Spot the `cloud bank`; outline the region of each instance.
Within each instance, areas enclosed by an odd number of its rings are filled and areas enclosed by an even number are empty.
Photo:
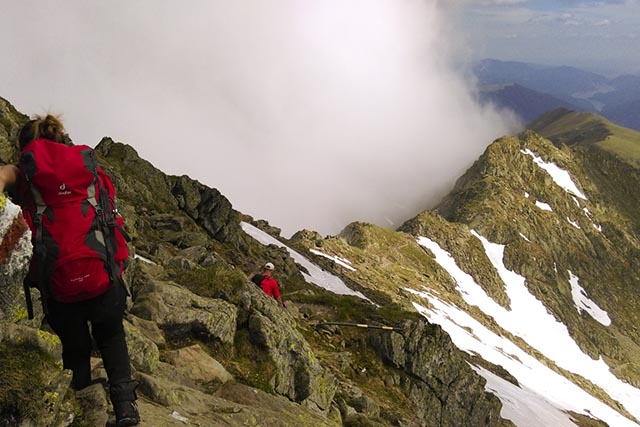
[[[31,1],[15,2],[5,7],[0,18],[0,47],[11,59],[0,68],[0,94],[26,113],[61,112],[74,142],[95,145],[104,134],[134,146],[141,155],[169,174],[186,174],[224,193],[238,209],[282,227],[286,235],[305,227],[334,235],[350,221],[362,220],[392,227],[436,202],[493,139],[510,132],[509,122],[494,111],[478,107],[458,67],[461,42],[450,14],[435,1],[409,0],[325,0],[318,3],[300,0],[274,0],[267,2],[192,1],[185,3],[162,0],[131,2],[120,0],[106,3],[75,0],[59,4]]]
[[[509,5],[471,0],[465,4],[465,28],[473,42],[473,56],[478,59],[487,57],[559,66],[568,65],[584,68],[612,76],[628,73],[635,74],[640,72],[640,61],[637,52],[637,43],[640,36],[640,0],[591,0],[530,1]]]

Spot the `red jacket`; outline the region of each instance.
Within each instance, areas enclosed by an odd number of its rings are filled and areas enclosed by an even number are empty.
[[[265,276],[260,285],[261,288],[266,294],[275,298],[280,298],[280,294],[279,287],[277,281],[273,277],[269,276]]]

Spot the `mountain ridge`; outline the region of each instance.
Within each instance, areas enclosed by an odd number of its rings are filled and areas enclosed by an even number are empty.
[[[166,415],[170,411],[204,425],[265,425],[390,426],[517,426],[540,425],[577,426],[605,425],[597,417],[613,426],[639,424],[633,403],[640,383],[640,346],[638,286],[640,282],[637,189],[632,184],[638,170],[595,144],[558,146],[529,131],[493,142],[436,209],[418,214],[395,231],[364,223],[351,223],[337,236],[322,236],[312,231],[300,231],[288,240],[279,236],[279,229],[234,210],[223,194],[185,176],[167,176],[137,155],[134,148],[105,137],[95,150],[119,190],[121,209],[133,238],[134,263],[128,275],[134,299],[127,327],[133,365],[142,384],[141,414],[159,425],[180,425],[181,421]],[[13,322],[0,319],[0,350],[24,349],[25,342],[58,358],[59,344],[49,336],[47,345],[33,338],[47,333],[20,316]],[[274,263],[290,310],[283,311],[249,282],[247,276],[267,259]],[[75,427],[83,427],[96,412],[81,410],[72,391],[66,392],[62,376],[57,409],[45,408],[48,426],[62,426],[72,413]],[[16,161],[16,149],[12,138],[25,117],[0,107],[0,153],[2,162]],[[175,364],[175,351],[193,358],[191,363],[211,365],[215,359],[236,380],[191,378]],[[403,332],[389,332],[323,325],[328,321],[394,326]],[[545,334],[558,340],[557,347],[575,356],[575,367],[546,344]],[[329,293],[335,281],[367,298]],[[554,385],[557,391],[543,389],[523,367]],[[624,195],[606,192],[624,179],[629,182]],[[523,323],[522,301],[537,310]],[[602,368],[598,359],[612,368],[613,374],[591,375]],[[606,327],[595,308],[605,311],[612,323]],[[537,411],[528,410],[526,399],[540,403]],[[61,372],[54,364],[47,364],[46,372]],[[567,173],[568,181],[557,180],[558,171]]]
[[[549,110],[560,107],[578,111],[597,112],[606,118],[629,128],[640,130],[640,113],[638,102],[640,98],[640,75],[623,75],[613,78],[609,78],[574,67],[560,66],[545,66],[512,61],[502,61],[494,59],[485,59],[477,63],[473,68],[473,72],[477,79],[481,91],[488,86],[494,85],[517,84],[538,93],[534,95],[515,91],[509,92],[493,92],[493,101],[499,105],[512,106],[516,114],[528,121],[534,118],[539,109],[539,102],[526,105],[526,98],[541,99],[542,95],[551,96],[563,103],[555,102]]]

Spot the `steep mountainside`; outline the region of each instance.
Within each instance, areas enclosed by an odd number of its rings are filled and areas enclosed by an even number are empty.
[[[368,297],[349,289],[341,279],[277,244],[261,244],[280,230],[262,221],[254,221],[234,210],[228,200],[218,192],[186,177],[167,176],[138,156],[133,147],[105,138],[96,148],[100,161],[118,188],[119,207],[126,219],[135,259],[127,274],[133,299],[125,325],[136,379],[140,382],[142,426],[198,425],[203,426],[507,426],[512,424],[500,418],[500,400],[485,390],[485,380],[468,365],[464,355],[438,325],[433,325],[409,307],[400,307],[383,293],[361,289]],[[0,426],[98,426],[107,423],[108,400],[101,382],[77,393],[69,389],[70,376],[60,368],[60,345],[38,311],[34,321],[27,320],[21,293],[20,270],[13,269],[0,302]],[[17,160],[15,134],[26,118],[0,98],[0,151],[3,163]],[[267,261],[274,263],[289,308],[284,310],[246,278]],[[371,330],[318,324],[328,321],[393,325],[397,330]],[[29,248],[11,246],[11,255],[0,258],[4,275],[11,261],[28,259]],[[13,224],[16,207],[3,196],[0,217]],[[93,376],[104,381],[105,375],[99,359],[95,357]],[[338,283],[348,295],[337,295],[322,288]],[[0,228],[3,243],[8,240],[10,228]]]
[[[351,223],[337,236],[323,236],[304,229],[285,241],[276,228],[236,212],[222,194],[186,177],[167,176],[139,157],[132,147],[105,138],[96,150],[116,184],[137,260],[127,275],[134,295],[127,326],[134,368],[141,385],[143,425],[356,426],[640,426],[640,172],[633,164],[595,143],[558,146],[531,131],[494,141],[435,210],[421,213],[395,231],[364,223]],[[0,320],[0,357],[19,361],[10,368],[23,375],[4,382],[8,369],[0,366],[0,419],[13,426],[25,419],[47,419],[36,426],[103,425],[106,402],[102,385],[77,394],[67,390],[68,380],[58,369],[59,346],[39,317],[31,323],[17,309]],[[265,260],[274,261],[289,309],[283,310],[246,279]],[[2,161],[15,160],[14,131],[25,118],[6,104],[0,104],[6,136],[0,135]],[[61,378],[52,382],[30,381],[33,392],[26,396],[21,382],[29,369],[44,378]],[[326,321],[393,326],[394,331],[326,325]],[[43,408],[33,403],[45,396],[52,402]],[[105,378],[97,358],[94,376]],[[549,129],[564,115],[545,121]],[[16,301],[1,301],[3,307],[16,307]]]
[[[322,250],[325,254],[350,260],[355,271],[344,271],[350,279],[387,294],[400,304],[412,304],[432,322],[440,324],[452,337],[455,344],[470,353],[470,363],[488,379],[488,389],[495,390],[505,406],[502,413],[519,425],[574,425],[588,422],[575,413],[593,416],[613,426],[637,425],[640,414],[640,328],[640,243],[638,239],[640,187],[639,171],[593,144],[560,149],[531,131],[516,138],[503,138],[493,143],[435,211],[421,214],[400,227],[406,233],[396,233],[366,224],[352,224],[338,237],[320,240],[306,239],[300,243],[307,247]],[[554,413],[553,407],[572,412],[571,418]],[[623,190],[610,191],[622,184]]]

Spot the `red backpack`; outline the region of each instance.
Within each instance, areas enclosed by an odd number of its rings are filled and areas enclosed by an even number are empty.
[[[128,237],[123,229],[124,219],[118,215],[114,204],[115,192],[112,182],[98,165],[94,150],[85,145],[69,146],[44,139],[36,139],[21,150],[20,167],[22,178],[21,202],[27,223],[31,227],[34,252],[30,275],[40,290],[45,310],[47,297],[66,303],[87,300],[102,294],[112,286],[120,285],[123,263],[128,257],[127,243]],[[27,302],[30,309],[30,297]]]

